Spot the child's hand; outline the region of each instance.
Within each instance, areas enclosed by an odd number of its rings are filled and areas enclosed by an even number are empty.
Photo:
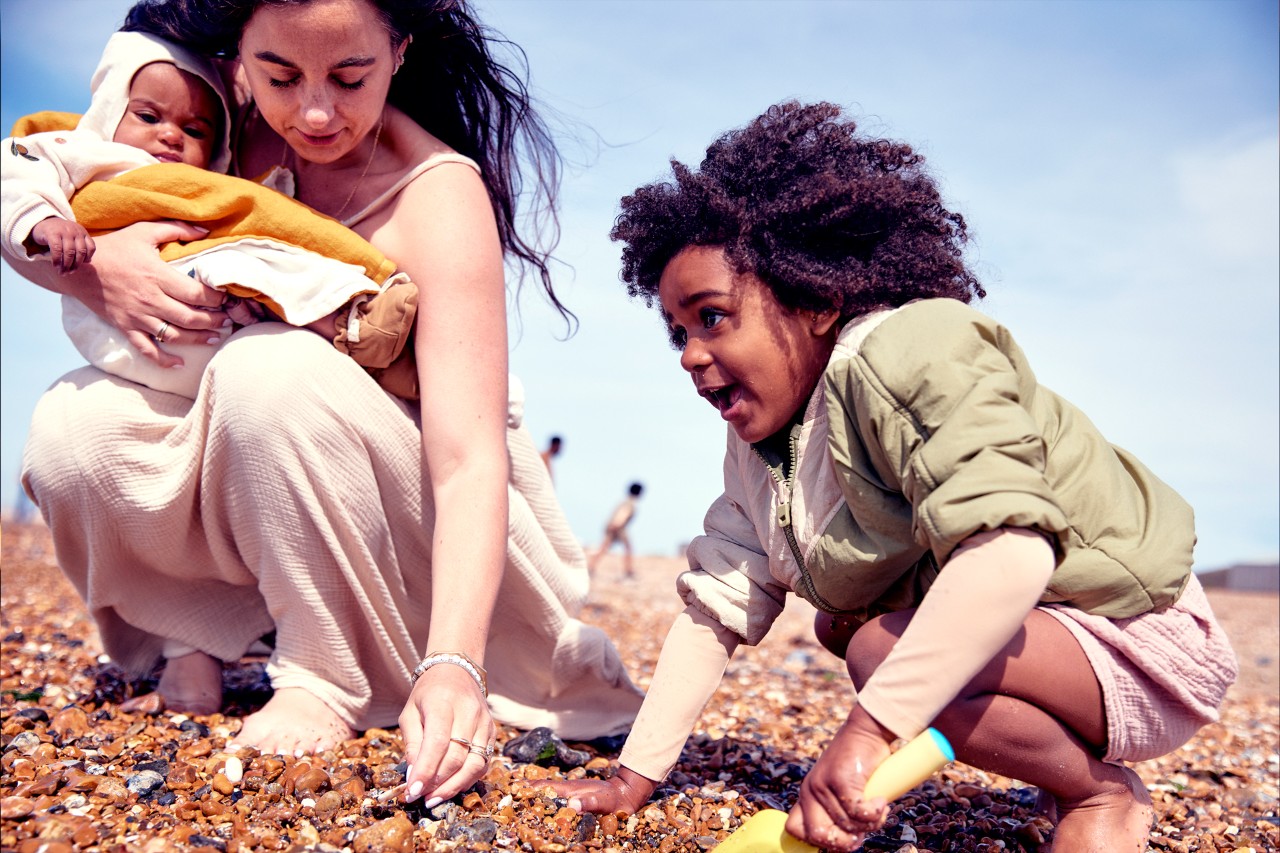
[[[35,243],[49,248],[51,261],[57,270],[63,274],[72,272],[78,267],[89,262],[95,252],[95,244],[85,228],[78,223],[57,217],[48,217],[35,225],[31,233],[31,238]]]
[[[658,783],[622,766],[613,777],[607,780],[588,779],[552,782],[550,786],[561,796],[569,799],[569,806],[580,812],[591,812],[603,814],[612,814],[617,812],[634,813],[649,800]]]
[[[862,843],[866,834],[880,827],[889,813],[883,797],[863,800],[862,793],[868,777],[890,754],[889,744],[895,736],[857,706],[802,782],[798,801],[790,812],[786,825],[787,832],[815,846],[836,850],[854,850]]]

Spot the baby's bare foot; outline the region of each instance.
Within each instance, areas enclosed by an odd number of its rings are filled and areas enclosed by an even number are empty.
[[[1062,853],[1143,853],[1146,849],[1154,815],[1151,797],[1137,774],[1129,768],[1116,767],[1123,775],[1104,790],[1077,802],[1057,801],[1058,819],[1052,850]]]
[[[165,709],[198,715],[214,714],[221,709],[222,695],[222,662],[202,652],[198,651],[168,660],[154,693],[132,698],[121,705],[122,710],[132,712],[157,713]]]
[[[277,690],[261,710],[246,717],[239,732],[234,739],[234,747],[251,746],[266,754],[298,755],[325,751],[356,735],[355,731],[331,708],[315,695],[301,688],[286,688]]]

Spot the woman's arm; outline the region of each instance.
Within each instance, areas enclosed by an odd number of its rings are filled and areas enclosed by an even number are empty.
[[[432,599],[427,652],[461,652],[482,665],[491,615],[505,564],[508,529],[506,424],[508,373],[503,255],[488,195],[477,173],[465,165],[444,164],[423,174],[404,189],[386,217],[373,230],[368,239],[398,264],[420,288],[416,347],[421,394],[423,448],[435,512],[432,560]],[[449,743],[452,736],[483,747],[493,741],[494,730],[485,699],[472,677],[461,666],[445,665],[431,667],[417,682],[400,719],[409,764],[407,797],[448,798],[471,784],[482,774],[488,762]]]
[[[122,332],[138,351],[165,367],[181,366],[183,360],[159,348],[152,336],[167,323],[166,343],[201,343],[222,342],[215,331],[231,321],[221,309],[223,294],[179,273],[158,258],[157,246],[175,240],[192,240],[207,233],[201,228],[178,222],[139,223],[95,238],[96,249],[92,261],[67,274],[60,274],[48,260],[34,260],[3,251],[4,258],[23,277],[51,291],[76,298]]]

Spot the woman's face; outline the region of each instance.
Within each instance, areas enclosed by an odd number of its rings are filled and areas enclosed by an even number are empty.
[[[321,164],[333,164],[352,154],[362,139],[380,122],[397,57],[389,35],[370,0],[314,0],[285,6],[263,5],[252,15],[241,36],[240,57],[253,98],[263,118],[303,160]]]

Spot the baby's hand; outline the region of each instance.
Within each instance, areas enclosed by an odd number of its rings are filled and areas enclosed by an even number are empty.
[[[228,296],[223,304],[223,310],[232,318],[233,322],[240,326],[252,325],[266,318],[267,314],[266,309],[255,300],[232,296]]]
[[[621,813],[633,814],[648,801],[658,783],[622,766],[616,775],[607,780],[586,779],[553,782],[549,783],[556,793],[569,800],[568,806],[580,812],[591,812],[603,814]]]
[[[803,781],[797,803],[790,812],[786,825],[787,832],[817,847],[834,850],[855,850],[868,834],[882,826],[888,813],[887,804],[882,797],[863,799],[863,790],[871,772],[888,757],[893,734],[882,727],[860,707],[856,707]]]
[[[31,238],[36,244],[48,247],[50,251],[50,259],[60,273],[66,274],[89,262],[95,252],[95,244],[85,228],[78,223],[57,217],[49,217],[36,224],[31,233]]]

